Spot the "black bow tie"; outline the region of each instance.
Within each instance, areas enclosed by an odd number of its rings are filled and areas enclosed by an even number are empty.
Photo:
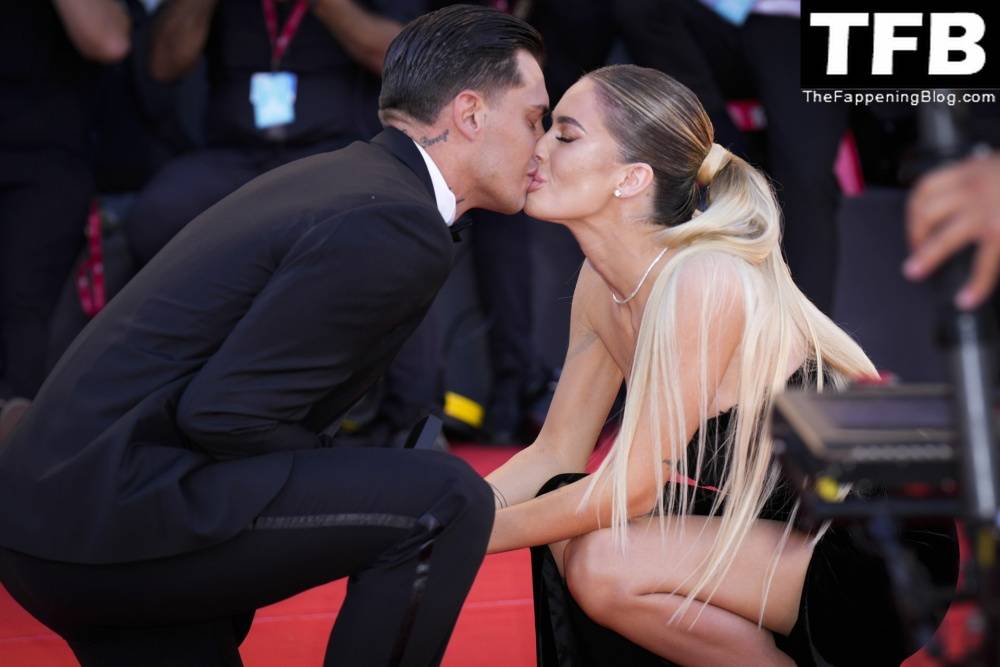
[[[460,232],[470,226],[473,222],[470,216],[464,215],[463,217],[453,223],[450,227],[451,234],[454,242],[456,243],[461,242]]]

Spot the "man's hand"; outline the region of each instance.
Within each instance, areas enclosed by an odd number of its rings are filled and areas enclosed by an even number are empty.
[[[903,266],[903,273],[911,280],[922,280],[931,274],[945,261],[971,243],[977,244],[970,278],[955,297],[956,307],[968,310],[978,307],[992,292],[1000,275],[1000,154],[993,153],[985,156],[976,156],[930,173],[918,183],[907,204],[907,234],[912,253]]]

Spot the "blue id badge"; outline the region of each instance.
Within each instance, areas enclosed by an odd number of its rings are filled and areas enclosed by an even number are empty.
[[[250,98],[254,111],[254,120],[256,128],[261,130],[289,124],[295,121],[295,104],[297,89],[297,76],[290,72],[258,72],[251,75]]]
[[[745,22],[752,8],[756,4],[756,0],[700,0],[706,5],[716,12],[726,20],[737,26],[742,26]]]

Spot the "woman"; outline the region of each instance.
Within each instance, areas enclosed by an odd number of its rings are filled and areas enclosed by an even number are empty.
[[[895,664],[907,654],[897,625],[887,621],[888,584],[881,561],[854,548],[848,534],[807,535],[791,528],[793,500],[771,463],[771,442],[762,424],[774,398],[795,375],[818,387],[876,373],[872,363],[854,342],[804,297],[793,283],[779,247],[780,213],[770,186],[759,172],[715,143],[710,119],[691,92],[663,73],[633,66],[613,66],[588,74],[567,92],[553,113],[553,125],[536,147],[540,168],[530,187],[526,210],[531,216],[567,225],[587,256],[575,290],[568,355],[549,416],[536,442],[489,476],[500,505],[490,544],[490,552],[546,544],[569,592],[586,616],[659,657],[690,665],[806,665],[819,655],[835,664]],[[561,472],[582,471],[623,380],[628,388],[621,430],[598,472],[535,498],[541,485]],[[957,557],[951,529],[920,537],[944,562],[944,577],[954,580]],[[833,609],[828,599],[856,584],[864,610]],[[593,651],[599,627],[579,639]],[[875,647],[854,648],[868,636],[879,640]],[[830,580],[847,566],[849,583]],[[852,618],[838,618],[834,634],[827,620],[844,612]],[[560,648],[560,664],[575,649]]]

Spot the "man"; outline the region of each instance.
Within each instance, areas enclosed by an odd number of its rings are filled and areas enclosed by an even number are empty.
[[[463,462],[440,452],[368,448],[330,448],[321,431],[365,392],[423,316],[450,268],[452,240],[447,223],[473,206],[512,213],[521,208],[535,167],[532,156],[548,101],[538,60],[543,49],[538,34],[523,22],[493,10],[459,6],[424,16],[405,27],[387,52],[380,106],[386,130],[373,141],[298,161],[257,178],[188,224],[82,333],[49,377],[32,408],[0,453],[0,502],[10,510],[0,517],[0,580],[31,613],[66,638],[83,665],[240,664],[238,649],[255,609],[336,578],[350,576],[349,591],[327,648],[326,665],[430,665],[439,663],[459,609],[481,561],[492,524],[493,500],[488,488]]]

